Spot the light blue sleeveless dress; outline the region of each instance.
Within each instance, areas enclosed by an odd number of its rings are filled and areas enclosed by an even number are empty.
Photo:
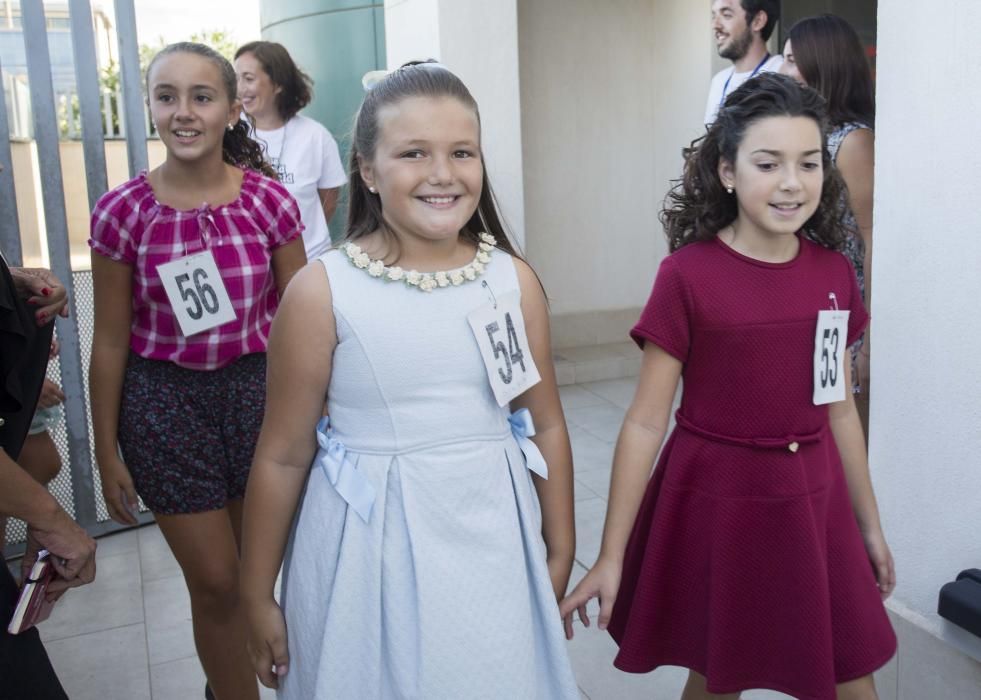
[[[579,698],[546,565],[539,506],[525,455],[535,453],[521,427],[511,427],[508,410],[496,403],[466,314],[491,300],[480,280],[427,292],[396,282],[385,282],[354,266],[342,250],[332,250],[320,258],[330,281],[338,339],[328,393],[329,427],[325,419],[318,427],[318,450],[296,518],[284,567],[282,599],[288,630],[290,666],[278,696],[292,700],[457,699],[546,700]],[[519,288],[514,261],[497,249],[481,278],[496,296]]]

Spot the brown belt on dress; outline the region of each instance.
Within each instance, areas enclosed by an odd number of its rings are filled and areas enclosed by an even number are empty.
[[[750,438],[730,436],[707,430],[697,425],[685,417],[680,410],[675,413],[677,425],[687,431],[713,441],[731,445],[766,448],[771,449],[786,449],[793,453],[797,452],[802,444],[814,443],[820,441],[827,431],[827,423],[818,430],[808,434],[779,437],[766,437]]]

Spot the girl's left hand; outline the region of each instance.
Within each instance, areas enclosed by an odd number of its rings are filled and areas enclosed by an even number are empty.
[[[38,402],[38,407],[47,409],[59,405],[63,403],[65,399],[65,395],[59,386],[50,380],[46,378],[43,384],[41,393]]]
[[[887,599],[894,590],[896,583],[896,577],[893,557],[880,529],[879,531],[863,534],[865,545],[879,588],[882,599]]]
[[[557,601],[561,601],[564,597],[566,592],[571,572],[573,560],[562,557],[549,557],[547,562],[550,578]]]

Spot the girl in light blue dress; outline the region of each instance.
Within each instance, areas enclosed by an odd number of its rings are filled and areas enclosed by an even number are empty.
[[[347,241],[302,269],[287,290],[274,323],[268,351],[267,407],[246,497],[241,584],[253,661],[260,680],[284,698],[575,699],[579,696],[566,651],[556,600],[565,594],[575,548],[571,451],[552,366],[546,300],[536,274],[515,252],[500,223],[483,163],[477,105],[463,83],[439,63],[406,64],[369,88],[357,119],[350,165],[351,191]],[[284,571],[280,604],[273,595],[280,564]]]

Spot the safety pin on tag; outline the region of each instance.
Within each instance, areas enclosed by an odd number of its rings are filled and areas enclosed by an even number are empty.
[[[835,292],[828,292],[830,309],[818,311],[814,345],[813,368],[814,387],[813,400],[814,405],[821,405],[845,400],[845,385],[843,379],[845,375],[844,362],[850,310],[840,310]]]
[[[492,302],[493,308],[496,310],[498,307],[497,299],[492,290],[490,286],[486,280],[482,280],[481,284],[489,294]]]

